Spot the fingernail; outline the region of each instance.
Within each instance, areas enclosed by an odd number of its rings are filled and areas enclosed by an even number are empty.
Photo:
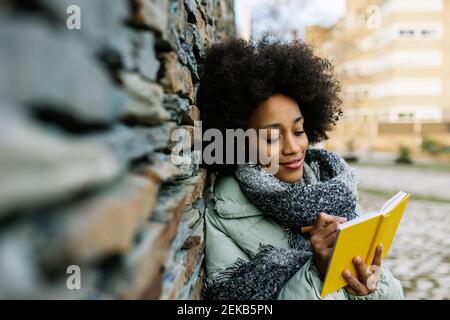
[[[382,251],[383,249],[383,244],[379,244],[379,250]]]
[[[357,263],[361,263],[361,259],[358,255],[356,258],[355,256],[355,262]]]
[[[343,274],[345,277],[349,277],[350,275],[350,271],[346,269],[347,270],[344,270]]]
[[[344,217],[340,217],[339,220],[342,222],[346,222],[347,220],[348,219]]]

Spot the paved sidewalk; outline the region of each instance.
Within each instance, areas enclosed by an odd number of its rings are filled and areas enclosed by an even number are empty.
[[[392,247],[384,262],[402,283],[405,291],[405,299],[450,299],[450,172],[427,170],[417,168],[403,167],[399,169],[387,167],[353,165],[361,179],[360,189],[360,204],[365,213],[379,209],[388,199],[390,194],[394,194],[399,190],[411,192],[412,196],[404,215]],[[432,200],[437,197],[439,201]]]
[[[412,167],[378,167],[360,166],[356,165],[350,165],[355,169],[361,181],[360,187],[395,193],[400,190],[411,193],[412,199],[416,193],[417,195],[441,198],[450,200],[450,172],[426,170]]]

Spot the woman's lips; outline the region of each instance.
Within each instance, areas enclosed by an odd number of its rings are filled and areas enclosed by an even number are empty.
[[[280,163],[282,166],[291,169],[297,169],[301,167],[303,163],[303,159],[299,159],[292,162],[284,163]]]

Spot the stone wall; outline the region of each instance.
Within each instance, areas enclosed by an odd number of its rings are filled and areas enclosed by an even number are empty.
[[[0,2],[0,298],[123,299],[201,299],[201,277],[204,273],[203,265],[204,231],[203,221],[204,205],[203,192],[208,185],[208,174],[196,164],[175,165],[169,156],[176,142],[171,139],[172,130],[182,127],[191,132],[199,115],[195,97],[199,82],[199,72],[208,46],[235,33],[232,0],[8,0]],[[77,16],[70,5],[76,5],[80,10],[80,29],[70,29]]]

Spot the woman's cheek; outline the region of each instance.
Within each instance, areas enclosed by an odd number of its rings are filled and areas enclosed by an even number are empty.
[[[305,134],[301,135],[303,136],[298,137],[297,142],[298,145],[301,146],[302,152],[304,153],[308,147],[309,143],[309,141]]]

